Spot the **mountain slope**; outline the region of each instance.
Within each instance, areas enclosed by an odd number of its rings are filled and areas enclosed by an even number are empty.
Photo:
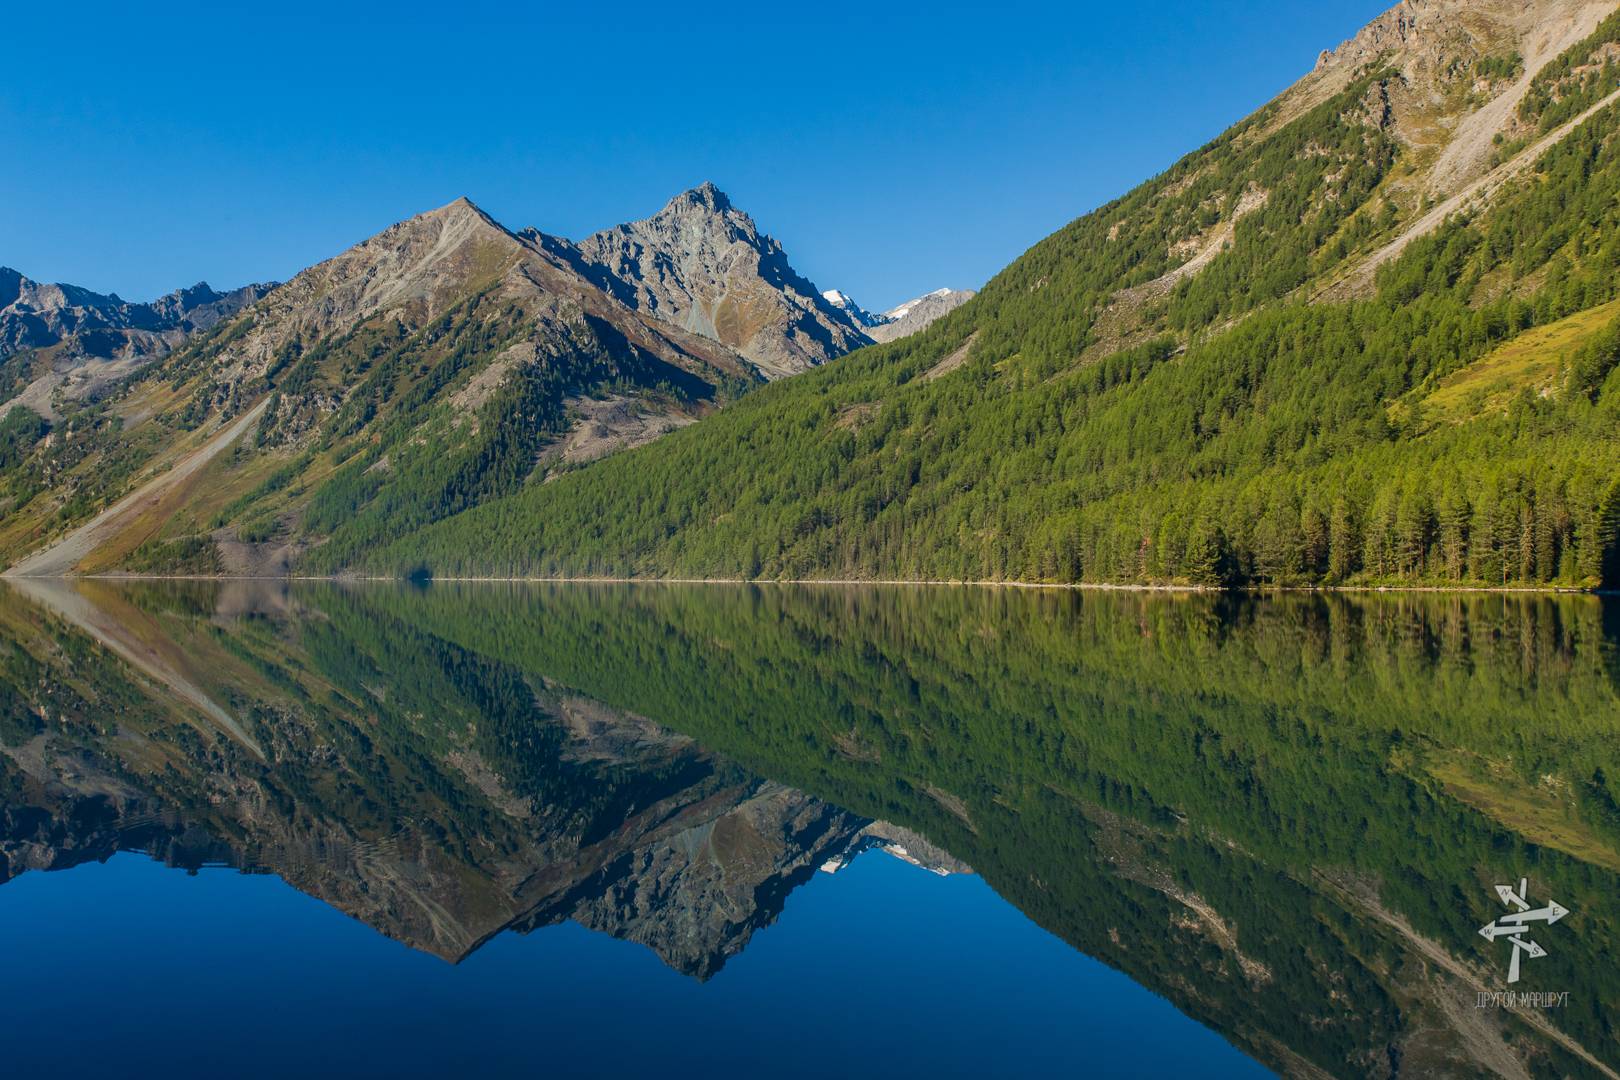
[[[1607,303],[1620,287],[1619,16],[1612,5],[1546,0],[1517,5],[1408,0],[1264,109],[1155,179],[1040,242],[969,302],[921,333],[757,394],[710,421],[659,444],[451,520],[362,560],[371,569],[472,573],[742,575],[1240,583],[1384,582],[1592,584],[1616,580],[1620,509],[1620,328],[1599,320],[1551,361],[1560,373],[1547,393],[1525,385],[1506,408],[1479,408],[1463,422],[1431,421],[1422,405],[1433,388],[1528,330]],[[1429,210],[1506,165],[1516,169],[1443,220]]]
[[[257,571],[285,566],[289,556],[318,539],[329,556],[364,546],[390,529],[420,525],[520,484],[546,452],[585,458],[652,430],[688,422],[759,378],[755,368],[725,346],[630,310],[541,248],[516,237],[464,199],[394,226],[275,289],[242,315],[140,372],[98,403],[105,420],[71,471],[50,460],[51,446],[25,459],[9,479],[15,507],[0,542],[28,548],[147,477],[165,476],[213,431],[255,409],[263,413],[248,440],[145,505],[121,509],[123,527],[74,559],[76,570],[122,565],[161,569]],[[127,461],[118,483],[98,481],[113,456]],[[579,443],[561,445],[577,426],[594,425]]]
[[[639,260],[680,271],[650,282],[614,278],[596,257],[608,250],[604,237],[579,246],[534,232],[513,234],[465,199],[398,224],[279,286],[244,312],[64,416],[0,420],[0,505],[14,510],[0,528],[0,555],[33,553],[12,572],[135,570],[248,573],[282,572],[294,563],[333,569],[375,543],[627,446],[639,445],[686,425],[772,375],[828,359],[867,341],[822,304],[802,305],[815,291],[792,272],[781,250],[711,186],[680,196],[657,218],[613,231],[636,249],[616,270],[628,276]],[[215,437],[251,411],[257,416],[246,438],[225,447]],[[747,325],[737,301],[745,294],[763,321]],[[764,358],[755,364],[726,341]]]

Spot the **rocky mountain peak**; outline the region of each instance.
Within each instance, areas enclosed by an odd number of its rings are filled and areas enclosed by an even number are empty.
[[[509,230],[467,197],[463,195],[443,206],[420,215],[418,219],[448,223],[463,223],[492,228],[504,234],[511,235]]]
[[[867,331],[888,321],[884,316],[866,310],[852,298],[838,289],[823,291],[822,297],[828,304],[841,313],[855,325]]]
[[[676,196],[653,216],[598,232],[575,245],[544,239],[547,249],[571,261],[580,272],[623,303],[736,350],[768,377],[778,377],[809,369],[870,342],[859,325],[821,296],[818,289],[793,268],[778,241],[766,234],[711,181]]]
[[[359,246],[365,247],[393,234],[425,235],[443,236],[455,244],[475,237],[495,241],[503,245],[517,242],[517,237],[503,225],[464,195],[449,203],[401,222]]]
[[[709,242],[717,245],[740,242],[767,254],[781,251],[780,245],[768,235],[761,233],[753,219],[745,212],[735,207],[726,195],[711,182],[706,183],[675,196],[660,211],[644,221],[622,224],[618,229],[662,233],[673,241],[690,247]]]
[[[218,298],[219,294],[205,281],[200,281],[192,286],[180,288],[168,294],[159,300],[171,299],[182,307],[192,307],[200,304],[209,303]]]
[[[912,299],[885,312],[881,316],[884,322],[868,332],[878,341],[887,342],[916,333],[972,299],[977,294],[972,290],[957,290],[949,288],[939,288]]]
[[[188,332],[210,328],[222,319],[231,317],[262,298],[278,285],[273,282],[252,284],[223,293],[214,289],[206,282],[199,282],[193,286],[176,290],[157,299],[149,306],[161,319],[171,322],[179,329]]]
[[[410,307],[414,320],[434,317],[464,298],[470,285],[495,279],[525,257],[529,247],[464,196],[445,205],[397,223],[336,256],[301,272],[276,291],[243,352],[259,363],[291,336],[324,334],[356,325],[377,312]]]
[[[728,196],[711,181],[705,182],[676,196],[669,202],[661,213],[676,211],[683,207],[699,207],[721,215],[734,209]]]

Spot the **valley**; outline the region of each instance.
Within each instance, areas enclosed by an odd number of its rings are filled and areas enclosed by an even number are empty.
[[[10,13],[0,265],[0,949],[8,1076],[773,1077],[1620,1078],[1620,0],[1334,0],[1330,3],[980,6],[534,5],[146,12],[93,2],[68,14],[35,4]]]
[[[879,314],[796,273],[782,248],[711,183],[683,192],[655,214],[575,241],[501,225],[466,199],[408,220],[144,354],[130,337],[116,373],[63,357],[66,317],[13,316],[8,367],[21,390],[0,424],[0,555],[16,572],[951,581],[1207,588],[1602,588],[1620,584],[1620,320],[1619,146],[1620,12],[1580,0],[1406,0],[1334,51],[1290,89],[1163,173],[1039,242],[978,291],[939,289]],[[98,311],[101,322],[134,325],[133,309],[63,290],[52,311]],[[241,440],[202,467],[190,447],[252,412]],[[152,474],[183,458],[199,471],[162,484]],[[131,514],[163,489],[160,513]]]

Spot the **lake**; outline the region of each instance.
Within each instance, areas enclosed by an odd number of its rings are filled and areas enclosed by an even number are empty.
[[[1471,594],[1218,596],[933,587],[82,582],[0,582],[0,1002],[10,1075],[118,1075],[999,1076],[1610,1076],[1620,1065],[1620,603],[1593,597]]]

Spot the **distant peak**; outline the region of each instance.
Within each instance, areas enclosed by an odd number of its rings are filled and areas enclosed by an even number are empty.
[[[419,215],[416,220],[447,222],[477,222],[501,233],[511,235],[510,231],[503,225],[465,196],[461,196],[446,205]]]
[[[697,205],[718,213],[724,213],[734,208],[726,194],[710,181],[706,181],[700,185],[676,196],[666,209],[675,208],[678,204]]]
[[[487,216],[471,199],[463,194],[434,213],[449,215],[456,215],[470,213],[485,217]]]
[[[848,295],[837,289],[830,289],[821,293],[822,299],[828,304],[845,315],[851,322],[864,331],[889,321],[884,316],[876,315],[866,310]]]
[[[422,217],[437,218],[448,218],[474,215],[487,220],[491,220],[487,214],[467,197],[463,195],[440,207],[425,213]]]
[[[971,297],[973,293],[967,290],[956,290],[947,287],[936,289],[905,302],[883,313],[884,317],[892,321],[896,321],[906,318],[915,309],[932,301],[942,301],[953,307]],[[938,311],[939,305],[935,304],[933,309]]]

